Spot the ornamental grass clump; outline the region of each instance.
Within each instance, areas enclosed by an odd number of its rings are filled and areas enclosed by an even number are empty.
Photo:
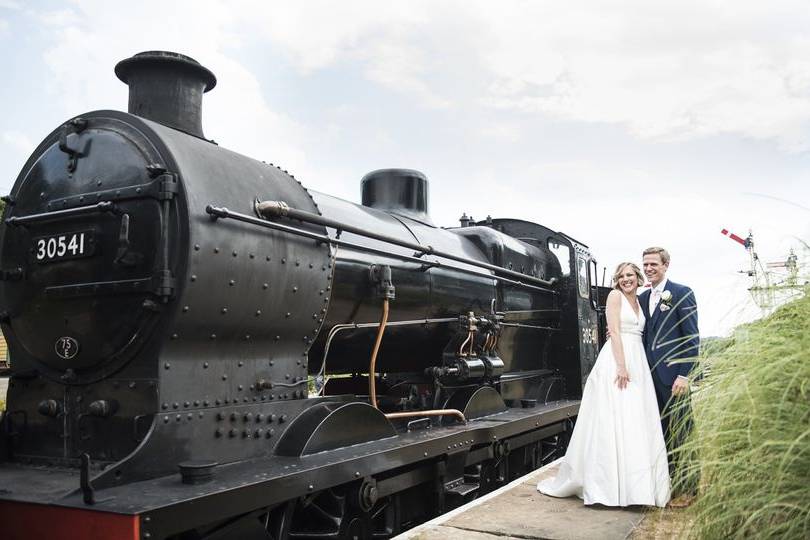
[[[675,479],[675,492],[694,492],[697,485],[697,496],[687,514],[691,523],[686,536],[693,538],[810,538],[810,295],[784,306],[767,318],[739,328],[727,343],[716,344],[701,358],[699,369],[703,371],[703,378],[692,398],[694,426],[676,456],[678,469]]]

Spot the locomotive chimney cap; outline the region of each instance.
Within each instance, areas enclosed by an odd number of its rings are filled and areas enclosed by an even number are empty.
[[[137,54],[118,63],[115,68],[115,72],[119,79],[129,86],[129,97],[128,112],[200,138],[205,138],[202,129],[202,104],[203,94],[216,86],[216,78],[212,72],[190,57],[178,53],[165,51],[145,51]]]
[[[217,80],[215,75],[193,58],[179,53],[168,51],[143,51],[119,62],[114,69],[116,76],[123,82],[128,84],[130,76],[134,70],[158,66],[165,67],[171,67],[180,70],[187,70],[196,75],[205,82],[204,92],[208,92],[216,86]]]

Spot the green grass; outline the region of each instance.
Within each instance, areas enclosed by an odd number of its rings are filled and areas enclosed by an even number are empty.
[[[694,426],[684,445],[675,453],[681,457],[674,487],[676,493],[698,485],[698,496],[687,512],[692,524],[686,534],[691,538],[810,538],[810,295],[782,307],[768,318],[741,327],[725,342],[715,343],[702,355],[698,369],[703,371],[704,377],[692,398]]]

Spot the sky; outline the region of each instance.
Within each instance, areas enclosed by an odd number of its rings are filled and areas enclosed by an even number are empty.
[[[748,294],[748,253],[719,232],[724,227],[743,237],[753,230],[760,259],[774,262],[810,242],[810,17],[806,1],[503,1],[447,0],[393,2],[356,0],[240,1],[0,1],[0,191],[8,193],[28,156],[45,136],[71,116],[98,109],[127,110],[127,87],[112,74],[115,63],[144,50],[171,50],[191,56],[216,73],[218,84],[203,100],[203,126],[206,136],[237,152],[280,165],[314,190],[359,203],[361,176],[377,168],[404,167],[423,171],[430,181],[430,215],[439,226],[457,226],[460,215],[524,218],[563,232],[587,244],[609,277],[619,261],[640,261],[643,248],[664,245],[672,255],[669,278],[696,290],[702,336],[727,335],[736,325],[761,315]]]

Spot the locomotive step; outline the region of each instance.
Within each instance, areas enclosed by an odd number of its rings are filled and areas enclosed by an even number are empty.
[[[448,490],[447,493],[448,494],[456,495],[462,497],[469,495],[479,489],[480,485],[479,483],[462,483]]]

